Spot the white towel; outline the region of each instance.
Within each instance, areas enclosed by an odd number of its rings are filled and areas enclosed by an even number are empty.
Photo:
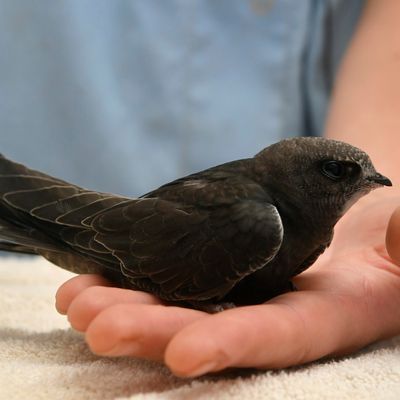
[[[28,399],[33,400],[132,399],[136,400],[165,399],[175,400],[194,399],[268,400],[325,399],[356,400],[361,399],[400,400],[400,337],[376,344],[350,357],[313,363],[303,367],[274,372],[270,371],[232,373],[192,380],[179,379],[170,374],[168,370],[160,364],[129,358],[101,358],[90,353],[82,336],[70,329],[65,317],[58,315],[54,307],[54,296],[57,286],[73,275],[48,263],[40,258],[28,258],[1,257],[0,262],[0,400]]]

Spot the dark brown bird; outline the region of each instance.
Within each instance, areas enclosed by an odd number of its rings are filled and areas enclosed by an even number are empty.
[[[331,242],[334,225],[348,208],[358,199],[373,189],[383,185],[391,186],[390,180],[376,172],[367,154],[346,143],[320,138],[295,138],[282,141],[268,147],[252,158],[230,162],[175,180],[139,198],[134,199],[87,190],[33,170],[0,156],[0,248],[4,250],[40,254],[58,266],[77,273],[95,273],[103,275],[119,286],[151,292],[165,300],[203,308],[224,302],[239,304],[260,303],[289,289],[291,278],[303,271],[312,264]]]

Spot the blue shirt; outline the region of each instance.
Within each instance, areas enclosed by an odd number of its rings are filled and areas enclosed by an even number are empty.
[[[321,134],[335,71],[358,19],[363,2],[359,0],[170,0],[70,0],[66,1],[40,0],[31,3],[23,0],[5,0],[0,3],[0,151],[9,157],[56,176],[93,189],[132,195],[139,195],[177,177],[234,159],[252,156],[268,144],[288,136]]]

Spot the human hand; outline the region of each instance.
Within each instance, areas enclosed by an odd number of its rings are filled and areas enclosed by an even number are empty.
[[[299,291],[284,294],[260,305],[240,307],[212,315],[196,310],[164,305],[155,297],[146,293],[110,287],[108,282],[96,275],[84,275],[73,278],[60,287],[56,299],[57,310],[67,315],[72,327],[85,333],[86,341],[93,352],[105,356],[133,356],[164,361],[174,373],[180,376],[196,376],[234,366],[241,367],[280,368],[304,363],[330,355],[341,355],[357,350],[374,341],[400,334],[400,267],[391,260],[385,248],[385,234],[387,226],[388,250],[395,261],[400,261],[400,208],[394,213],[388,226],[388,221],[393,211],[400,202],[400,198],[374,193],[359,201],[337,224],[335,237],[331,246],[310,269],[294,279]]]

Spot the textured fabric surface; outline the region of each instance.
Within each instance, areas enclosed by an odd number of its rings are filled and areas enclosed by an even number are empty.
[[[129,358],[111,359],[98,357],[90,353],[81,335],[69,329],[65,318],[57,314],[54,308],[54,294],[57,286],[72,275],[53,266],[41,259],[2,257],[0,261],[0,399],[62,400],[77,399],[133,399],[137,400],[164,399],[176,400],[193,399],[211,400],[216,399],[264,400],[307,399],[373,399],[396,400],[400,398],[400,337],[378,343],[351,357],[315,363],[303,367],[274,372],[237,371],[195,380],[184,380],[173,377],[163,365]]]

